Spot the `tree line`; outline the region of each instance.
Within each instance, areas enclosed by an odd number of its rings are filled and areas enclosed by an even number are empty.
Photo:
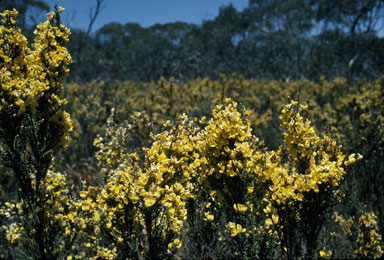
[[[329,79],[336,77],[346,77],[352,80],[363,78],[374,79],[378,78],[384,70],[384,55],[383,25],[384,1],[380,0],[347,1],[313,0],[290,0],[282,2],[275,0],[250,0],[248,6],[242,10],[237,10],[233,5],[221,6],[217,17],[211,20],[205,20],[199,25],[180,22],[154,25],[150,27],[143,27],[136,23],[109,23],[92,33],[88,30],[72,29],[71,41],[68,48],[74,59],[69,80],[83,82],[93,80],[118,80],[149,81],[173,77],[178,80],[188,80],[200,77],[217,78],[220,72],[229,75],[235,72],[249,78],[280,79],[284,80],[304,78],[317,81],[322,75]],[[34,30],[28,15],[28,10],[37,9],[46,10],[49,6],[43,1],[19,0],[1,2],[1,10],[15,5],[21,12],[21,25]],[[97,17],[90,17],[91,22]]]

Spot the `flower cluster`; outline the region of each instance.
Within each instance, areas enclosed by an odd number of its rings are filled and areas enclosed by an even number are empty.
[[[357,249],[353,253],[353,257],[360,258],[365,258],[378,259],[382,257],[384,253],[382,239],[381,235],[378,231],[377,216],[372,212],[367,213],[365,212],[358,218],[358,236],[356,240],[357,245]]]
[[[20,203],[16,202],[5,202],[3,206],[0,209],[0,216],[4,216],[11,223],[10,225],[1,227],[5,231],[6,237],[9,243],[14,245],[20,243],[21,232],[24,228],[23,227],[20,223],[16,222],[18,217],[19,216],[23,214],[22,206]]]
[[[368,212],[362,211],[359,216],[357,220],[353,217],[346,219],[341,215],[339,215],[336,211],[333,216],[334,221],[338,224],[342,231],[344,235],[350,243],[352,245],[353,251],[350,255],[350,257],[355,258],[361,258],[378,259],[382,257],[384,253],[383,248],[383,244],[381,235],[379,232],[377,217],[374,212]]]
[[[341,215],[339,215],[336,211],[333,215],[333,218],[335,222],[339,224],[342,229],[342,232],[347,236],[352,236],[352,227],[354,222],[353,218],[350,218],[346,219]]]
[[[68,66],[72,61],[70,56],[65,46],[68,42],[68,38],[70,31],[60,21],[60,13],[65,9],[61,8],[54,12],[52,12],[47,15],[48,20],[38,25],[35,31],[35,42],[32,46],[32,50],[28,48],[26,39],[21,33],[20,29],[16,27],[16,18],[18,14],[17,10],[9,11],[4,11],[1,15],[3,24],[0,28],[0,51],[1,63],[0,79],[1,83],[0,106],[0,110],[7,108],[12,115],[23,112],[27,110],[35,114],[39,106],[39,110],[45,110],[49,116],[48,120],[53,123],[56,129],[61,135],[61,146],[64,147],[68,144],[68,137],[67,133],[73,129],[68,114],[60,110],[61,106],[67,102],[63,99],[60,99],[63,89],[62,81],[63,77],[67,76],[69,71]]]
[[[16,18],[18,14],[16,10],[11,11],[5,10],[1,15],[3,24],[0,28],[0,63],[1,67],[0,74],[1,87],[0,98],[0,110],[7,108],[13,109],[16,111],[21,110],[25,110],[25,93],[27,80],[26,79],[28,73],[27,64],[27,56],[30,52],[27,46],[27,40],[21,33],[20,29],[16,28]]]

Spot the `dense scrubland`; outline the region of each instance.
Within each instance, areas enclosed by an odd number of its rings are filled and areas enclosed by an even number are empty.
[[[315,80],[299,79],[248,79],[240,74],[219,74],[214,78],[204,77],[186,80],[169,77],[148,82],[142,81],[97,80],[85,82],[63,82],[68,75],[72,59],[67,49],[70,32],[60,20],[61,8],[47,15],[47,21],[37,26],[33,43],[29,44],[16,24],[17,11],[4,11],[1,15],[3,24],[0,28],[0,184],[0,257],[6,259],[184,259],[353,258],[379,258],[383,257],[384,211],[383,195],[384,121],[384,77],[369,79],[350,77],[319,78]]]

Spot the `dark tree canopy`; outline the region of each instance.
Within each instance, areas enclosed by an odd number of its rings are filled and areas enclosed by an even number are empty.
[[[135,23],[118,24],[114,23],[107,24],[92,34],[81,30],[72,29],[71,41],[69,47],[74,60],[69,81],[85,81],[105,79],[143,81],[157,80],[161,77],[185,80],[201,77],[217,78],[220,73],[229,75],[235,72],[249,78],[284,79],[294,79],[305,78],[317,81],[322,74],[329,79],[340,76],[355,80],[361,78],[375,79],[384,72],[383,34],[384,0],[351,0],[341,1],[319,0],[289,0],[285,1],[271,0],[250,0],[248,7],[241,11],[230,5],[221,7],[216,18],[204,21],[199,25],[178,22],[165,24],[157,24],[145,28]],[[33,10],[48,10],[49,6],[43,1],[31,0],[1,0],[0,9],[16,8],[20,13],[19,17],[21,26],[28,26],[28,14]]]

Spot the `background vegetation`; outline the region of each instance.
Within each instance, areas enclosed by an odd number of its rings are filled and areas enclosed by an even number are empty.
[[[376,79],[381,76],[383,69],[383,40],[382,36],[383,18],[383,2],[378,0],[318,1],[274,1],[252,0],[244,10],[240,11],[230,5],[221,7],[218,16],[212,20],[203,21],[201,25],[189,24],[181,22],[154,25],[146,29],[135,23],[120,24],[116,23],[107,24],[93,33],[72,28],[71,40],[68,47],[73,59],[69,81],[86,82],[93,80],[128,80],[149,82],[153,80],[157,81],[161,77],[173,77],[178,80],[187,80],[202,77],[218,78],[220,72],[228,76],[235,72],[247,78],[280,79],[306,79],[318,81],[321,75],[330,80],[337,76],[355,80],[363,78]],[[0,10],[16,7],[20,14],[18,21],[26,36],[32,37],[33,25],[33,17],[50,9],[43,1],[15,0],[3,0],[0,4]]]

